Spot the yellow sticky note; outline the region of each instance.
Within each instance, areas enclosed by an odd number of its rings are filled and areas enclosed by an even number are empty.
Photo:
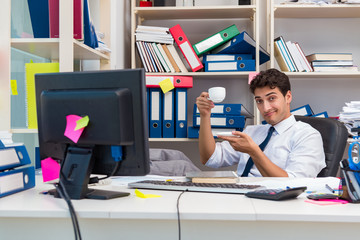
[[[173,89],[174,89],[174,87],[173,82],[169,79],[171,78],[167,78],[163,80],[164,81],[159,82],[159,85],[163,92],[164,93],[165,93]]]
[[[85,127],[88,125],[89,121],[89,117],[87,116],[84,117],[76,121],[76,126],[74,130],[75,130],[75,131]]]
[[[11,94],[14,95],[18,95],[17,86],[17,80],[12,80],[10,81],[11,89]]]
[[[161,197],[161,195],[149,194],[145,194],[141,192],[137,189],[135,189],[135,193],[137,197],[144,198],[154,198]]]

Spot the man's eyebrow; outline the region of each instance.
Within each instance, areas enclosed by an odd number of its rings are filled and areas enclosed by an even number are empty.
[[[278,93],[274,92],[271,92],[267,94],[264,96],[268,96],[274,94],[276,95]],[[259,96],[255,96],[255,100],[257,98],[262,98]]]

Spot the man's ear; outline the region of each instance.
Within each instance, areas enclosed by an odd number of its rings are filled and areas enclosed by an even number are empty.
[[[292,99],[292,94],[290,90],[289,89],[285,96],[286,101],[289,105],[291,103]]]

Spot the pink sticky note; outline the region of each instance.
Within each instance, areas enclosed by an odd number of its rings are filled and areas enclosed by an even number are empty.
[[[260,73],[257,72],[250,72],[248,78],[248,84],[250,84],[253,79]]]
[[[343,204],[342,202],[326,201],[324,201],[314,200],[309,199],[304,201],[306,202],[318,205],[330,205]]]
[[[77,143],[84,129],[85,128],[81,128],[77,130],[75,130],[77,124],[77,120],[82,119],[82,117],[75,115],[68,115],[66,118],[67,122],[66,127],[64,134],[64,135],[70,139],[75,143]]]
[[[47,158],[41,161],[42,174],[43,176],[43,181],[45,182],[57,179],[59,178],[60,168],[60,164],[53,159],[51,158]]]

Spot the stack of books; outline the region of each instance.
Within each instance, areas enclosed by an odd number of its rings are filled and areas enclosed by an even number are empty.
[[[35,170],[33,166],[24,166],[31,164],[31,162],[27,150],[23,144],[16,144],[12,143],[6,144],[0,139],[0,197],[2,197],[21,191],[35,187]],[[24,167],[18,168],[20,166]]]
[[[306,56],[307,59],[311,64],[315,72],[319,72],[340,71],[358,71],[358,67],[353,65],[353,61],[352,54],[350,53],[315,53],[310,55]]]
[[[274,40],[275,57],[281,70],[285,72],[312,72],[314,71],[310,63],[306,57],[299,43],[288,41],[286,43],[284,39],[281,35]]]
[[[170,32],[169,28],[163,27],[151,26],[147,26],[139,25],[136,30],[135,34],[136,38],[136,45],[144,68],[146,72],[164,72],[168,73],[183,72],[188,72],[188,71],[174,45],[174,39]]]
[[[187,93],[188,89],[193,87],[193,78],[190,76],[179,76],[163,75],[159,76],[153,75],[146,75],[147,98],[148,108],[149,130],[149,138],[187,138]],[[164,92],[160,86],[162,81],[170,81],[174,87],[171,91]]]
[[[234,24],[212,35],[193,45],[194,50],[199,57],[203,55],[203,61],[205,68],[205,72],[239,71],[255,71],[256,43],[254,39],[245,31],[240,33],[236,26]],[[270,59],[270,55],[260,45],[260,64],[264,63]]]
[[[242,104],[232,103],[216,103],[214,108],[211,111],[211,116],[210,118],[213,136],[216,138],[219,132],[242,131],[245,126],[246,118],[252,118],[253,116]],[[196,104],[194,104],[193,115],[193,126],[188,127],[188,138],[199,138],[200,120],[200,113],[198,109]]]

